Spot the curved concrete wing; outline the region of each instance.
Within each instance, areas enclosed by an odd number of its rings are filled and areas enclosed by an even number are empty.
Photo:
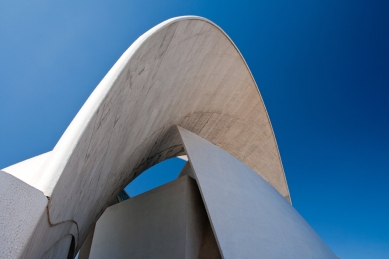
[[[26,183],[30,184],[34,181],[34,177],[42,166],[49,156],[51,152],[47,152],[40,155],[31,158],[10,166],[1,170],[7,173],[12,175]]]
[[[201,17],[187,16],[170,19],[149,30],[133,43],[112,68],[90,96],[41,167],[34,175],[29,183],[49,197],[48,213],[51,224],[72,221],[78,225],[80,241],[84,240],[90,227],[98,218],[115,195],[145,169],[162,160],[185,153],[182,145],[172,129],[172,125],[178,125],[195,133],[226,151],[244,163],[270,183],[283,196],[290,201],[289,192],[275,138],[263,101],[251,73],[239,51],[228,36],[215,24]]]

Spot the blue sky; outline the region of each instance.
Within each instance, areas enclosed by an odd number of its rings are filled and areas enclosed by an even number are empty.
[[[389,1],[298,0],[294,1],[269,0],[261,1],[185,1],[181,0],[155,1],[97,1],[37,1],[1,0],[0,6],[0,168],[51,150],[89,95],[115,62],[137,37],[155,25],[171,17],[190,14],[203,16],[217,23],[233,40],[245,58],[256,80],[266,105],[277,139],[294,206],[340,258],[389,258],[389,51]],[[171,161],[159,171],[180,167],[179,162]],[[167,174],[160,173],[158,180],[163,181]]]

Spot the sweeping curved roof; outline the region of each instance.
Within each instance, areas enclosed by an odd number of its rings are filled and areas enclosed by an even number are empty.
[[[290,198],[282,164],[273,131],[262,99],[252,75],[244,59],[232,41],[218,26],[203,17],[185,16],[168,20],[154,27],[137,39],[116,63],[93,92],[69,126],[55,147],[53,151],[39,158],[41,166],[35,166],[34,176],[22,177],[20,171],[23,166],[8,171],[42,191],[50,198],[48,208],[51,225],[72,220],[78,225],[81,241],[85,238],[87,231],[118,192],[144,170],[156,163],[168,158],[183,154],[183,147],[174,136],[173,126],[178,125],[199,135],[233,155],[255,171],[277,189],[286,199]]]

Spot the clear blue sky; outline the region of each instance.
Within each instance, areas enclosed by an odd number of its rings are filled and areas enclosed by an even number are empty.
[[[171,17],[190,14],[203,16],[220,25],[236,44],[245,58],[257,82],[271,119],[280,150],[294,206],[325,241],[335,253],[344,258],[389,258],[389,36],[389,1],[328,0],[322,1],[303,0],[289,1],[273,0],[251,1],[185,1],[181,0],[155,1],[140,0],[126,1],[50,1],[46,0],[10,1],[1,0],[0,8],[0,168],[51,150],[89,95],[115,62],[137,37],[155,25]]]

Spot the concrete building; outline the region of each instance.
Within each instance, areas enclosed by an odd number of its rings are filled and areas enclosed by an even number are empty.
[[[201,17],[188,16],[170,19],[149,30],[133,43],[112,68],[93,92],[52,151],[0,170],[0,258],[73,258],[78,251],[83,258],[337,258],[292,206],[289,191],[273,131],[264,104],[253,77],[242,56],[231,40],[217,25]],[[108,208],[127,184],[147,169],[163,160],[187,154],[189,161],[178,180],[137,197],[120,202]]]

